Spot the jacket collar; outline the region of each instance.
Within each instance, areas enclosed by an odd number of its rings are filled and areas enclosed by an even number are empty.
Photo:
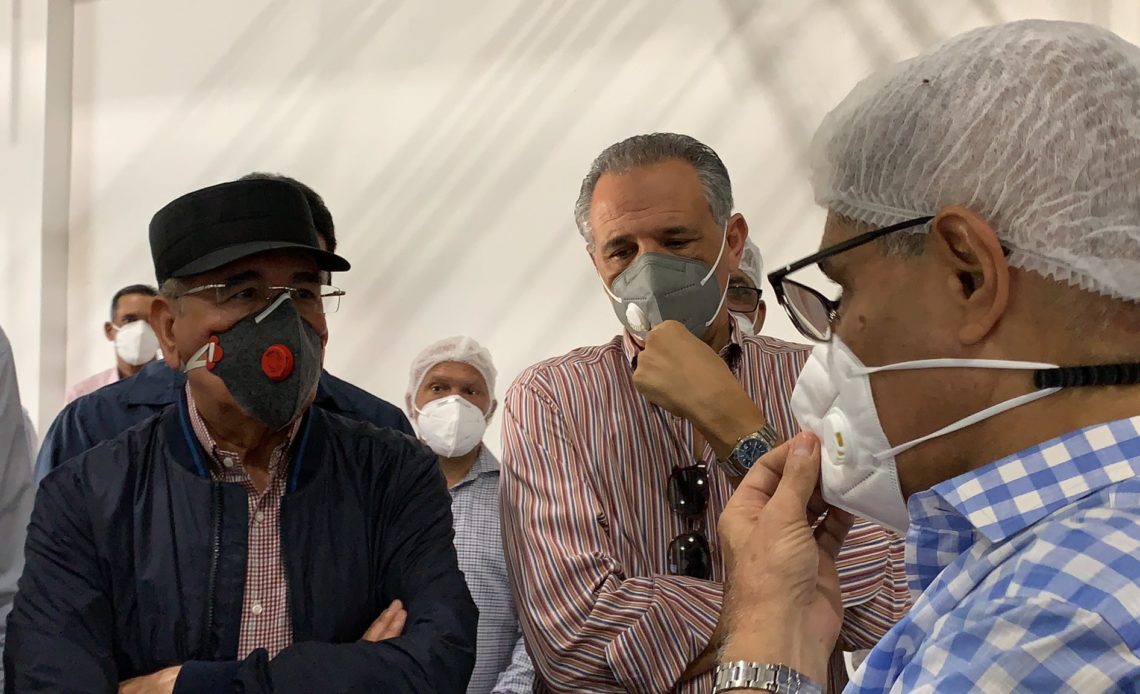
[[[319,408],[310,406],[304,415],[297,433],[297,442],[289,453],[290,457],[289,477],[287,493],[300,489],[313,479],[321,468],[321,462],[325,455],[329,430],[326,414]],[[169,408],[162,414],[160,426],[175,462],[199,477],[209,480],[208,455],[195,435],[191,424],[185,395],[181,392],[177,397],[177,406]]]

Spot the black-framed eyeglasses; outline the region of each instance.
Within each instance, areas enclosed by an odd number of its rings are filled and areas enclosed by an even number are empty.
[[[709,500],[709,481],[706,467],[701,464],[674,469],[669,478],[667,494],[671,509],[687,520],[703,519]],[[671,574],[707,580],[711,577],[712,560],[710,546],[702,531],[687,531],[676,536],[670,543],[668,549],[669,570]]]
[[[789,274],[818,263],[823,260],[896,232],[920,226],[932,220],[933,216],[924,216],[864,233],[819,251],[769,274],[768,277],[778,300],[799,332],[810,340],[827,343],[831,338],[833,324],[838,314],[839,302],[828,298],[820,292],[799,282],[786,278]]]
[[[726,298],[726,304],[729,311],[748,314],[755,312],[757,309],[763,293],[760,289],[741,284],[730,284],[728,290]]]

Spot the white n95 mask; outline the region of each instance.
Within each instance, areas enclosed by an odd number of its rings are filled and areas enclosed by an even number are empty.
[[[870,382],[870,374],[883,371],[941,368],[977,368],[1027,370],[1054,369],[1052,364],[1014,361],[967,359],[934,359],[903,362],[879,367],[866,367],[836,335],[830,342],[817,344],[799,377],[791,398],[791,408],[801,428],[815,434],[821,441],[821,491],[827,503],[905,534],[909,520],[897,473],[896,456],[928,440],[948,434],[1024,404],[1040,399],[1057,392],[1060,388],[1045,388],[999,403],[917,439],[892,447],[884,433],[876,410]]]
[[[137,320],[122,326],[112,326],[116,332],[114,342],[116,353],[123,361],[133,366],[140,366],[146,364],[155,359],[159,348],[158,340],[149,323],[144,320]]]
[[[417,411],[416,426],[422,439],[438,455],[448,459],[467,454],[481,442],[487,426],[486,414],[473,404],[458,394],[432,401]]]

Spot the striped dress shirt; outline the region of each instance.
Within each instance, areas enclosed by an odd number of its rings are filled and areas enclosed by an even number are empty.
[[[515,381],[504,400],[502,511],[505,548],[522,626],[542,688],[559,692],[710,692],[713,676],[710,672],[672,688],[686,668],[708,645],[720,613],[724,570],[716,542],[716,522],[733,490],[707,445],[703,460],[709,470],[709,504],[697,528],[672,511],[666,497],[667,480],[673,469],[693,464],[693,430],[690,424],[647,402],[633,386],[632,362],[639,348],[626,333],[601,346],[579,349],[529,368]],[[838,562],[846,610],[843,637],[848,648],[870,648],[909,607],[901,539],[876,525],[860,522],[853,529]],[[789,405],[792,387],[811,349],[761,336],[740,338],[733,329],[731,342],[722,353],[745,390],[783,438],[792,436],[797,429]],[[667,547],[675,535],[702,528],[713,550],[712,581],[669,575]]]

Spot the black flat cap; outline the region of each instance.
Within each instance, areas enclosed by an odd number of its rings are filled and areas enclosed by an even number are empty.
[[[273,180],[240,180],[212,186],[186,194],[167,204],[154,215],[149,226],[150,245],[158,282],[205,273],[242,258],[272,250],[296,248],[309,252],[323,271],[342,272],[351,268],[347,260],[319,248],[318,236],[308,205],[302,192],[288,182]]]

